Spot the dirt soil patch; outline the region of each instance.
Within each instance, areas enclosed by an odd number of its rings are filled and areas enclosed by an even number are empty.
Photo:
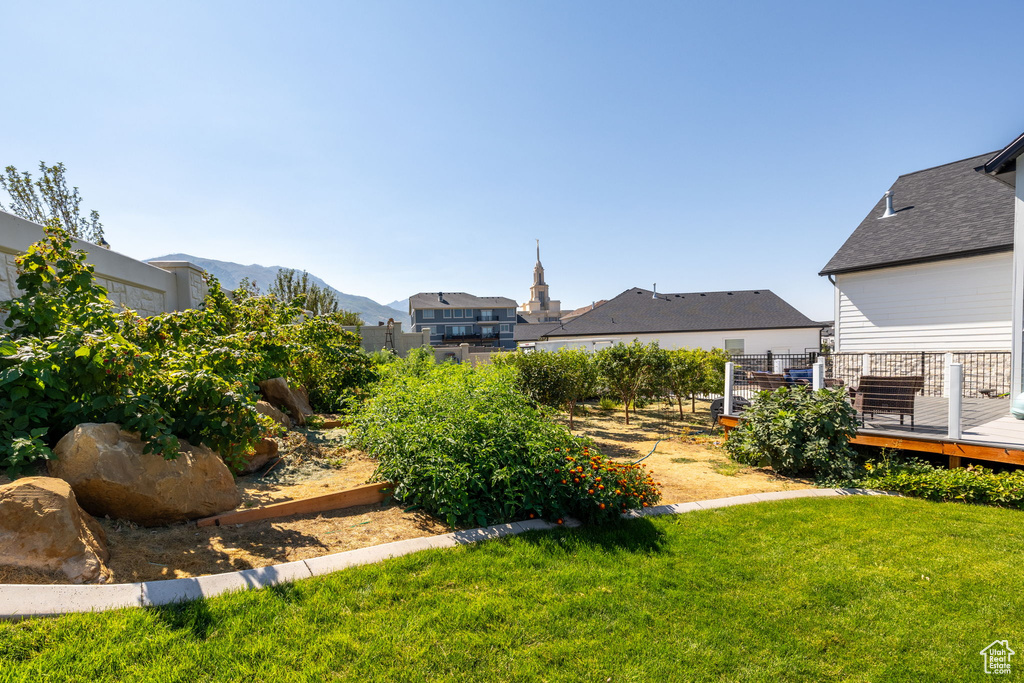
[[[660,402],[630,413],[630,425],[625,425],[625,414],[621,407],[606,411],[593,404],[585,405],[585,415],[577,416],[574,434],[588,436],[593,439],[601,452],[621,462],[635,462],[643,458],[642,464],[652,472],[662,491],[662,503],[672,504],[754,493],[812,488],[813,481],[779,476],[770,469],[751,468],[731,461],[723,448],[725,437],[720,428],[711,429],[710,402],[698,401],[694,412],[685,403],[682,418],[677,407]]]
[[[109,581],[118,583],[189,577],[255,568],[407,539],[445,533],[452,530],[435,517],[387,503],[227,526],[198,528],[193,522],[158,528],[145,528],[119,520],[101,519],[111,552]],[[678,503],[759,492],[811,488],[811,481],[781,477],[768,470],[745,467],[730,461],[721,445],[725,439],[720,430],[711,430],[708,402],[698,402],[694,413],[687,406],[681,419],[677,408],[660,403],[635,411],[627,427],[623,409],[603,410],[595,405],[584,406],[585,413],[577,417],[574,433],[591,437],[602,452],[622,462],[642,461],[661,485],[663,503]],[[344,446],[344,429],[294,430],[281,439],[280,460],[260,472],[236,479],[244,509],[340,491],[370,482],[377,462],[364,453]],[[67,584],[65,576],[0,566],[0,583]]]

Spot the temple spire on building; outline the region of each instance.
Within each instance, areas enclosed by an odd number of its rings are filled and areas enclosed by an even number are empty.
[[[539,239],[537,239],[537,260],[534,269],[534,276],[533,283],[534,287],[541,285],[545,285],[544,278],[544,270],[540,260],[539,247]],[[531,292],[532,297],[536,298],[535,292]]]
[[[521,315],[530,322],[547,322],[559,319],[561,314],[559,301],[553,301],[549,299],[548,286],[545,281],[544,269],[540,259],[539,239],[536,239],[536,262],[533,275],[533,283],[530,289],[531,300],[523,305]]]

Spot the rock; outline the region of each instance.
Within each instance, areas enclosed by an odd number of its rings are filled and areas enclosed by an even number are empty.
[[[109,572],[104,564],[109,558],[105,534],[98,522],[80,508],[73,490],[65,480],[49,477],[26,477],[0,487],[0,564],[47,571],[61,570],[73,583],[102,581]]]
[[[270,417],[286,429],[291,429],[292,425],[292,421],[289,417],[269,403],[265,401],[260,401],[255,404],[257,412]]]
[[[122,431],[116,423],[86,423],[77,426],[60,440],[54,450],[57,458],[46,461],[50,474],[65,480],[71,485],[82,508],[95,515],[129,520],[147,526],[155,526],[213,515],[233,509],[240,504],[241,499],[230,471],[218,455],[206,447],[193,446],[182,439],[178,458],[166,461],[160,454],[143,454],[144,444],[137,435]]]
[[[254,451],[243,456],[246,460],[239,474],[249,474],[261,469],[277,456],[279,448],[277,441],[271,438],[263,438],[256,446]]]
[[[313,415],[313,411],[309,404],[308,397],[304,390],[290,388],[286,380],[280,377],[259,382],[258,385],[265,399],[273,405],[279,408],[287,409],[296,424],[303,427],[306,423],[306,417]]]

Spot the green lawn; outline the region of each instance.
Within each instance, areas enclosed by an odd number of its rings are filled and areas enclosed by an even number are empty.
[[[235,681],[632,681],[959,681],[986,680],[979,651],[995,639],[1008,639],[1024,665],[1024,512],[884,497],[785,500],[625,523],[609,528],[538,532],[459,549],[426,552],[291,585],[180,606],[0,624],[0,680]]]

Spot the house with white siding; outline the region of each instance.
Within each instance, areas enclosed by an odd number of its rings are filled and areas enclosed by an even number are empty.
[[[844,353],[1014,351],[1013,392],[1020,393],[1020,339],[1022,298],[1019,257],[1021,252],[1015,249],[1014,213],[1021,204],[1014,177],[1007,178],[1006,165],[1013,161],[1005,151],[985,154],[900,176],[820,272],[834,283],[835,352]],[[1002,158],[1003,165],[987,170],[993,160]]]
[[[516,326],[515,338],[520,348],[551,350],[565,347],[595,350],[621,342],[630,344],[635,338],[643,343],[658,342],[662,348],[721,348],[735,354],[796,354],[819,351],[822,325],[810,319],[769,290],[674,293],[663,293],[634,287],[571,320]]]

